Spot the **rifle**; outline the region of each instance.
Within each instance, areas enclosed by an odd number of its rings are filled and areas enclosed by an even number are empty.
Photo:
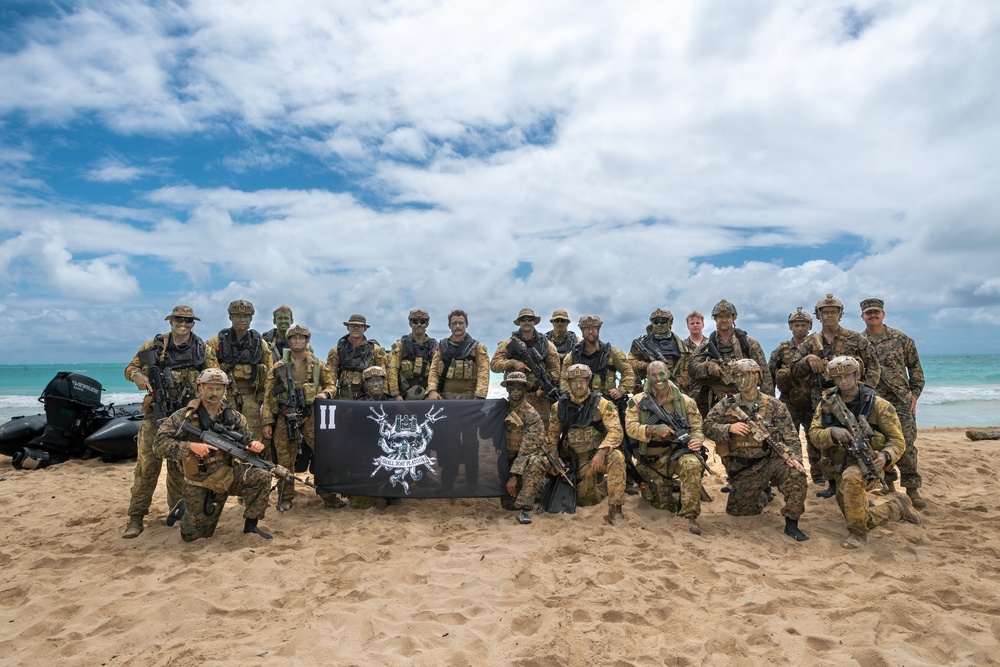
[[[769,433],[770,423],[758,414],[752,418],[738,405],[734,403],[727,411],[727,415],[747,424],[751,430],[751,437],[756,441],[761,444],[764,449],[774,451],[793,469],[801,472],[805,472],[804,468],[783,442],[776,441]]]
[[[307,470],[312,457],[312,449],[306,444],[301,428],[301,421],[307,417],[308,408],[306,404],[304,388],[296,388],[292,373],[292,366],[290,362],[283,366],[285,391],[288,395],[285,400],[279,400],[279,406],[285,419],[286,431],[289,442],[295,442],[297,452],[294,466],[295,472],[303,472]],[[276,386],[274,392],[279,394],[280,388]]]
[[[146,365],[149,383],[152,389],[152,407],[157,423],[161,422],[182,406],[178,399],[171,396],[170,391],[175,388],[172,373],[159,364],[159,359],[155,347],[139,352],[138,356],[140,361]]]
[[[892,490],[885,478],[884,474],[875,463],[876,454],[867,440],[873,436],[873,431],[865,418],[863,427],[847,407],[839,393],[831,392],[822,396],[823,405],[849,432],[851,436],[851,442],[843,445],[848,454],[853,457],[867,482],[878,480],[885,492]]]
[[[575,491],[576,487],[574,483],[568,475],[570,469],[562,459],[551,452],[547,447],[543,447],[542,451],[551,466]]]
[[[274,478],[284,482],[296,482],[315,489],[316,487],[310,480],[299,477],[284,467],[262,459],[242,445],[240,441],[244,436],[239,432],[226,429],[222,424],[214,424],[210,430],[202,430],[184,419],[174,437],[179,437],[183,432],[187,432],[197,437],[200,442],[211,446],[253,467],[263,470],[268,473]],[[277,505],[279,509],[283,499],[283,487],[279,484]]]
[[[697,452],[689,449],[688,445],[692,439],[689,431],[690,425],[684,417],[667,410],[651,393],[645,394],[650,400],[641,407],[651,407],[653,415],[662,423],[674,431],[673,441],[679,446],[670,456],[671,460],[677,460],[682,456],[688,453],[695,455],[704,470],[713,475],[717,475],[707,464],[706,460],[707,450],[704,446]]]
[[[721,369],[720,377],[723,382],[728,385],[735,385],[735,382],[729,369],[728,364],[723,358],[715,343],[710,338],[707,348],[707,350],[711,357],[716,360]]]
[[[549,376],[544,367],[544,359],[537,350],[528,348],[521,340],[513,335],[505,348],[512,357],[528,366],[531,372],[537,380],[541,388],[551,403],[556,403],[561,393],[558,387]]]

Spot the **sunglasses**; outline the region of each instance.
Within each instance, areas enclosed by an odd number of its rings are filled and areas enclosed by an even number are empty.
[[[550,320],[550,322],[555,323],[562,323],[567,324],[571,321],[567,319],[552,319],[554,320]]]
[[[429,319],[425,318],[413,318],[415,319],[410,319],[410,323],[418,325],[427,324],[429,323]]]
[[[174,317],[173,319],[175,323],[182,324],[193,324],[195,321],[195,319],[191,317]]]
[[[656,318],[650,321],[653,323],[658,325],[661,324],[666,324],[670,323],[670,320],[666,318]]]
[[[533,323],[535,318],[531,316],[523,316],[519,318],[518,317],[518,322],[523,323],[529,323],[529,322]]]

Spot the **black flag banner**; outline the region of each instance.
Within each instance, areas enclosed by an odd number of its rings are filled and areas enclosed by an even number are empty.
[[[355,495],[416,498],[495,497],[506,495],[504,486],[509,476],[504,423],[508,404],[505,398],[483,400],[351,401],[319,400],[314,403],[315,451],[312,470],[319,491]]]

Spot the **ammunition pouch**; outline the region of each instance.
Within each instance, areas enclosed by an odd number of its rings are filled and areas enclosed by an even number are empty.
[[[224,459],[216,451],[203,458],[197,456],[189,451],[181,456],[181,465],[186,481],[195,486],[199,486],[221,494],[227,494],[235,479],[235,475],[232,467],[223,463]],[[220,463],[217,467],[209,464]]]

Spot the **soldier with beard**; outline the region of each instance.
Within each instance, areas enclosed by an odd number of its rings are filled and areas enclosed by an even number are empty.
[[[550,322],[553,326],[553,330],[545,334],[546,338],[555,345],[559,358],[562,359],[578,342],[578,338],[574,332],[567,329],[570,322],[567,310],[562,309],[558,309],[553,312]]]
[[[671,311],[663,308],[658,308],[651,313],[649,320],[650,324],[646,334],[634,340],[627,358],[635,374],[635,392],[641,391],[650,363],[659,360],[667,365],[669,374],[676,385],[681,391],[687,393],[689,381],[689,373],[688,369],[689,357],[688,350],[681,339],[672,332],[673,317]]]
[[[529,308],[523,308],[513,323],[520,328],[512,333],[511,337],[500,342],[491,360],[490,371],[507,374],[514,371],[522,372],[527,378],[528,383],[526,400],[540,415],[544,414],[543,421],[547,427],[549,409],[554,399],[549,397],[541,387],[541,381],[535,375],[527,364],[520,360],[510,350],[515,340],[523,347],[526,354],[532,354],[544,369],[548,377],[547,381],[557,386],[559,381],[560,369],[560,362],[555,345],[539,332],[536,328],[541,319]]]
[[[327,364],[337,381],[337,398],[344,400],[356,400],[363,392],[362,372],[368,367],[376,365],[386,368],[388,364],[385,352],[378,343],[365,337],[365,331],[370,328],[364,316],[359,314],[352,314],[347,322],[343,322],[348,331],[328,353]]]
[[[253,438],[259,440],[262,436],[261,408],[264,401],[264,389],[267,375],[273,363],[271,351],[268,344],[256,330],[250,329],[254,308],[251,302],[244,300],[237,300],[230,303],[228,310],[231,328],[222,330],[206,342],[208,361],[207,366],[222,369],[230,377],[229,398],[234,408],[246,418]]]
[[[403,336],[393,344],[388,355],[387,393],[395,400],[419,400],[425,397],[430,367],[437,341],[426,334],[430,315],[422,309],[414,309],[409,312],[408,320],[412,333]]]
[[[592,389],[601,393],[604,397],[613,401],[619,401],[628,395],[634,387],[634,372],[624,353],[610,344],[600,340],[600,332],[603,322],[598,315],[587,315],[580,318],[579,327],[583,337],[562,360],[563,375],[560,385],[563,394],[569,390],[569,383],[566,374],[571,366],[579,364],[586,365],[591,371]]]

